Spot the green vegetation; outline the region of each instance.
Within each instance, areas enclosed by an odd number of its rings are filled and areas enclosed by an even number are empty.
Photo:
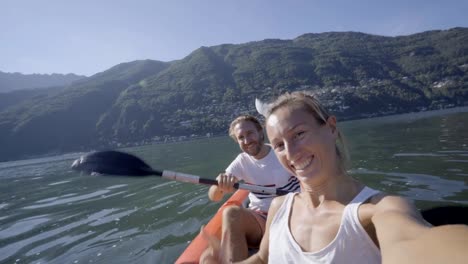
[[[235,45],[228,44],[211,47],[201,47],[183,59],[169,63],[147,60],[120,64],[106,71],[80,80],[53,93],[31,96],[14,104],[4,105],[0,114],[0,160],[12,159],[27,155],[120,146],[123,143],[162,140],[172,137],[187,137],[226,133],[228,125],[232,118],[242,113],[255,113],[254,102],[255,97],[267,100],[285,91],[312,90],[341,119],[350,119],[461,105],[467,105],[468,99],[468,28],[455,28],[450,30],[425,32],[408,36],[394,37],[385,37],[352,32],[334,32],[318,34],[306,34],[291,40],[267,40]]]

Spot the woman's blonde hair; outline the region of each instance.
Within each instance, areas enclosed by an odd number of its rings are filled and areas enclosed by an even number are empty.
[[[288,92],[279,96],[275,101],[270,104],[266,116],[266,120],[277,110],[281,108],[286,107],[293,110],[297,109],[301,109],[306,111],[312,114],[320,125],[325,125],[328,119],[331,115],[314,95],[313,93],[305,91],[297,91],[290,93]],[[349,163],[349,155],[344,136],[337,127],[338,136],[338,140],[335,145],[336,149],[336,153],[338,157],[340,169],[345,173]]]

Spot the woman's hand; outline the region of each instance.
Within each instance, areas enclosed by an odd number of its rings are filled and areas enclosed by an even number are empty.
[[[208,242],[208,246],[206,250],[204,251],[200,257],[199,263],[202,264],[216,264],[223,263],[222,255],[221,242],[217,237],[208,233],[204,230],[204,226],[202,226],[200,232],[201,236]]]

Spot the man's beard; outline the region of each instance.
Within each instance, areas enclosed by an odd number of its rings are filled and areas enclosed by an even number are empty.
[[[250,145],[247,149],[248,150],[247,153],[251,156],[256,156],[260,153],[262,149],[262,145],[259,143],[255,143],[255,145],[253,149],[252,148]]]

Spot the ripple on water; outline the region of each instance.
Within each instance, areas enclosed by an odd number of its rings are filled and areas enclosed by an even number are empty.
[[[149,211],[153,211],[161,208],[173,203],[173,201],[171,200],[167,200],[169,201],[158,202],[157,205],[154,206],[145,210]]]
[[[49,259],[48,262],[61,263],[74,263],[69,260],[74,260],[78,263],[112,263],[111,258],[115,261],[125,259],[124,263],[162,263],[155,259],[151,262],[138,261],[132,261],[132,256],[143,248],[148,249],[156,237],[152,234],[146,235],[149,239],[142,241],[139,236],[134,236],[141,233],[140,229],[134,228],[123,231],[122,232],[115,228],[84,240],[80,243],[76,244],[69,248],[62,254],[53,259]]]
[[[74,259],[78,263],[94,263],[92,262],[101,263],[110,263],[109,261],[103,262],[102,258],[108,259],[118,259],[127,258],[133,254],[136,248],[141,249],[146,244],[138,244],[139,240],[135,239],[135,235],[139,234],[140,230],[136,228],[129,229],[124,231],[120,231],[116,228],[101,233],[87,239],[82,239],[80,243],[76,243],[71,247],[68,248],[64,253],[57,257],[48,261],[56,263],[70,263],[70,259]],[[127,263],[139,263],[141,262],[124,261]]]
[[[208,202],[207,201],[206,197],[207,197],[206,193],[202,193],[190,199],[179,205],[179,207],[184,208],[176,213],[181,214],[185,213],[193,208],[197,206],[204,205]]]
[[[20,235],[28,232],[32,230],[38,226],[44,223],[49,221],[51,219],[46,215],[37,215],[39,216],[35,216],[27,218],[17,221],[10,226],[2,229],[1,231],[0,229],[0,239],[4,239]]]
[[[107,187],[105,188],[109,190],[116,189],[126,187],[129,185],[127,184],[118,184],[120,185],[115,185]]]
[[[149,189],[152,190],[162,188],[167,186],[173,184],[173,182],[170,181],[160,184],[154,186]]]
[[[114,193],[113,193],[106,195],[102,195],[101,198],[103,199],[112,197],[121,195],[127,193],[127,191],[122,191]]]
[[[67,180],[65,181],[61,181],[48,184],[49,186],[53,186],[63,184],[70,182],[72,182]]]
[[[444,160],[445,162],[449,162],[464,163],[468,163],[468,160],[459,160],[452,159],[448,160]]]
[[[183,193],[179,192],[175,192],[175,193],[165,195],[160,197],[161,198],[154,201],[154,202],[156,205],[145,210],[148,211],[153,211],[174,203],[173,197],[174,198],[179,196]]]
[[[120,212],[113,214],[108,215],[104,217],[102,217],[90,223],[89,222],[89,226],[97,226],[113,222],[118,222],[123,217],[128,216],[137,211],[138,209],[139,208],[136,208],[132,209]]]
[[[68,193],[70,194],[66,194],[61,196],[55,197],[51,197],[44,199],[42,199],[35,202],[37,203],[42,203],[54,201],[59,199],[68,197],[73,196],[78,194],[75,193]]]
[[[468,151],[464,150],[446,150],[442,151],[438,151],[436,152],[442,153],[457,154],[468,154]]]
[[[409,197],[416,199],[432,201],[438,201],[445,200],[444,197],[449,197],[465,190],[466,188],[463,182],[455,180],[449,180],[436,176],[425,174],[404,173],[392,172],[385,172],[373,170],[369,170],[364,168],[349,171],[353,174],[379,174],[388,176],[386,182],[390,181],[400,183],[402,183],[411,190],[404,191],[400,191],[400,194]],[[458,202],[467,204],[468,202],[464,201],[460,201]],[[443,193],[437,191],[443,189]]]
[[[47,163],[55,162],[60,161],[65,161],[77,158],[83,154],[84,153],[71,153],[67,154],[64,154],[56,156],[54,156],[39,158],[20,160],[5,162],[0,162],[0,169],[6,168],[17,167]]]
[[[0,248],[0,262],[7,259],[16,254],[22,249],[40,241],[43,242],[48,239],[52,239],[54,240],[63,237],[63,232],[70,232],[72,229],[83,226],[109,214],[113,210],[106,209],[93,214],[85,218],[63,226],[58,227],[54,229],[45,231],[33,236],[28,237],[28,238],[11,243],[4,247]]]
[[[23,207],[23,209],[35,209],[54,206],[71,203],[74,202],[86,200],[91,198],[98,197],[107,193],[111,191],[109,190],[98,190],[98,191],[91,193],[83,195],[79,195],[75,197],[73,197],[62,199],[57,199],[53,201],[48,203],[35,205],[27,206]],[[40,202],[35,202],[38,203],[42,203]]]
[[[448,156],[443,154],[429,153],[397,153],[392,156],[394,157],[443,157]]]
[[[175,193],[165,195],[163,196],[159,199],[155,200],[155,202],[162,202],[167,200],[171,200],[172,198],[180,196],[183,193],[181,192],[173,192]]]
[[[74,236],[67,235],[51,241],[44,243],[28,251],[25,255],[28,256],[33,256],[39,254],[44,251],[51,249],[54,247],[58,247],[62,248],[63,247],[74,243],[81,240],[86,237],[93,235],[93,233],[87,233],[83,234],[79,234]]]

